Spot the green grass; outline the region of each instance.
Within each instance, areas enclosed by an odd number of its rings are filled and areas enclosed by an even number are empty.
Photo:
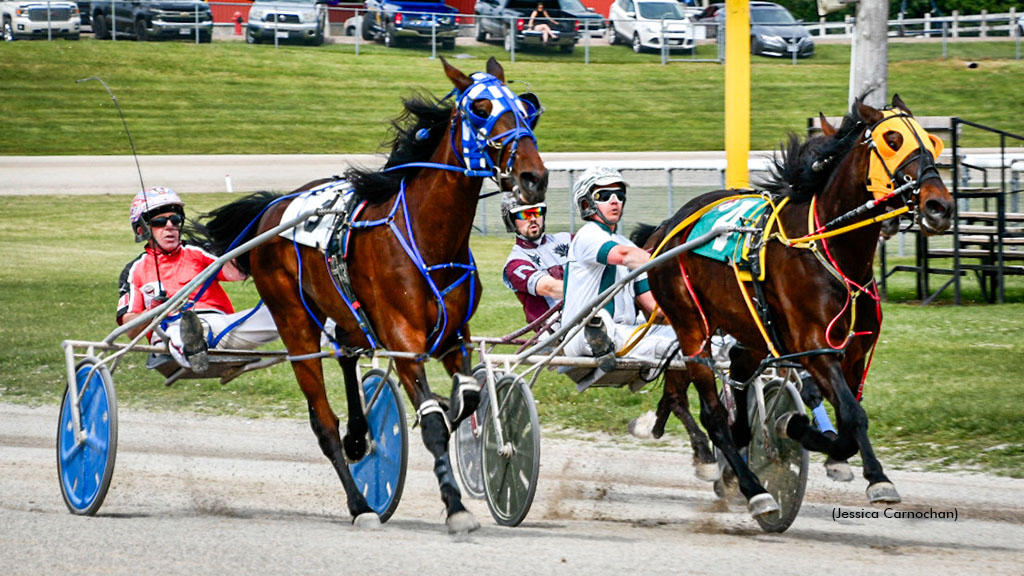
[[[390,49],[365,43],[356,57],[353,45],[305,46],[251,46],[233,41],[203,45],[173,42],[146,43],[97,41],[87,38],[77,42],[19,42],[0,45],[0,112],[4,120],[0,155],[123,154],[130,151],[113,103],[98,83],[75,84],[75,80],[98,75],[112,87],[126,115],[138,151],[143,154],[358,153],[379,151],[386,123],[400,111],[399,99],[418,89],[442,96],[451,89],[438,61],[429,60],[429,51],[421,48]],[[713,63],[675,63],[663,67],[657,54],[637,55],[625,47],[592,47],[590,65],[584,65],[582,46],[572,56],[536,50],[518,53],[514,65],[499,46],[460,46],[448,59],[466,72],[482,69],[489,55],[501,60],[516,89],[537,91],[547,109],[537,133],[543,151],[715,150],[724,148],[724,66]],[[890,44],[889,92],[901,94],[917,115],[957,116],[1023,134],[1024,63],[1015,59],[1012,41],[951,44],[949,58],[942,61],[940,44]],[[841,115],[846,109],[850,46],[820,45],[815,56],[794,66],[789,60],[752,57],[751,148],[771,149],[791,131],[802,132],[810,115]],[[964,146],[993,146],[970,135]],[[712,57],[714,46],[701,46],[698,57]],[[965,67],[966,60],[981,62],[976,70]]]
[[[871,434],[886,463],[929,468],[969,467],[1017,477],[1024,477],[1024,406],[1018,401],[1024,394],[1024,342],[1024,287],[1017,283],[1009,292],[1010,304],[999,306],[921,306],[911,303],[885,303],[886,321],[865,392],[864,405],[871,419]],[[124,196],[0,197],[0,376],[0,401],[55,406],[64,388],[63,356],[59,344],[65,338],[100,340],[113,329],[119,271],[140,249],[130,240]],[[183,381],[169,388],[161,385],[161,376],[143,369],[143,355],[128,355],[115,374],[119,401],[126,407],[261,417],[306,418],[306,405],[287,364],[243,376],[223,387],[215,381]],[[562,428],[622,436],[629,420],[655,405],[661,391],[656,386],[635,395],[623,389],[600,389],[577,393],[569,379],[545,371],[535,389],[542,422],[547,430]],[[485,289],[480,310],[470,325],[475,334],[501,335],[523,325],[522,312],[512,293],[500,283],[500,269],[511,246],[510,237],[474,237],[473,244]],[[237,306],[250,306],[258,299],[250,282],[226,285]],[[343,411],[340,369],[327,361],[328,389],[338,411]],[[190,210],[208,210],[229,200],[225,193],[188,196]],[[438,363],[430,363],[428,373],[433,390],[446,393],[450,385]],[[896,276],[890,291],[898,298],[911,298],[908,280]],[[674,443],[685,433],[674,419],[669,428]],[[969,298],[977,299],[977,288],[964,283]]]

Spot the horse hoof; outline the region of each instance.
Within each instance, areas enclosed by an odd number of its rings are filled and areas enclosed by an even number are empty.
[[[449,516],[446,522],[449,534],[465,534],[476,530],[480,527],[479,523],[471,513],[467,511],[461,511]]]
[[[374,531],[381,529],[381,524],[379,516],[373,512],[365,512],[353,518],[353,526],[361,530]]]
[[[779,511],[779,507],[774,498],[766,492],[756,495],[748,500],[748,509],[752,516],[755,517],[765,514]]]
[[[852,470],[847,461],[843,460],[835,460],[828,458],[824,464],[828,478],[837,482],[851,482],[854,477]]]
[[[866,491],[870,503],[897,503],[901,502],[901,498],[898,493],[893,484],[889,482],[878,482],[869,486]]]
[[[717,463],[712,463],[694,462],[695,474],[699,480],[707,482],[718,482],[721,478],[721,470]]]
[[[634,419],[628,424],[627,431],[633,436],[640,439],[649,439],[653,437],[652,431],[657,418],[653,411],[648,411]]]

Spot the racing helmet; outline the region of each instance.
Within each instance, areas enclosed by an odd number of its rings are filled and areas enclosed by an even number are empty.
[[[140,192],[133,198],[130,209],[130,223],[136,242],[143,242],[149,238],[148,230],[139,230],[140,223],[147,222],[152,215],[168,211],[174,211],[184,216],[184,203],[173,189],[162,186],[154,186]]]
[[[627,184],[618,170],[602,166],[594,166],[584,171],[574,185],[573,196],[574,203],[582,219],[587,219],[597,213],[596,203],[591,200],[590,193],[594,187],[618,184],[622,186],[623,190],[627,189]]]
[[[510,191],[505,191],[502,197],[501,206],[501,216],[507,232],[512,233],[517,233],[514,221],[513,213],[522,210],[533,208],[546,208],[546,203],[540,203],[529,205],[523,205],[519,203],[518,199],[514,193]],[[544,224],[541,227],[541,234],[544,234]]]

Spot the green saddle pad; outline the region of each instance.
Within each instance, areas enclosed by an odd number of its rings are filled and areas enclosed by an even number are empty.
[[[688,238],[696,238],[712,230],[715,226],[728,225],[750,225],[757,221],[767,208],[768,202],[760,197],[740,197],[720,203],[698,220],[691,230]],[[724,262],[731,261],[742,256],[742,234],[735,232],[730,234],[718,237],[714,240],[694,249],[693,253]]]

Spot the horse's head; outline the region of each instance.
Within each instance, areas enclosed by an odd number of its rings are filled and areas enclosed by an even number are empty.
[[[900,97],[894,95],[891,108],[879,110],[858,101],[856,111],[869,126],[866,136],[870,154],[867,177],[869,190],[877,200],[885,202],[892,198],[902,200],[915,215],[923,233],[927,235],[939,234],[950,227],[954,203],[949,191],[942,181],[935,162],[943,150],[942,141],[922,128]]]
[[[512,191],[524,205],[544,202],[548,179],[548,172],[539,154],[533,129],[543,109],[534,95],[517,96],[504,84],[504,73],[500,64],[492,57],[487,61],[487,73],[476,73],[468,76],[441,59],[447,76],[455,86],[456,104],[453,121],[460,128],[458,140],[453,139],[452,146],[461,157],[470,175],[494,178],[503,191]]]

